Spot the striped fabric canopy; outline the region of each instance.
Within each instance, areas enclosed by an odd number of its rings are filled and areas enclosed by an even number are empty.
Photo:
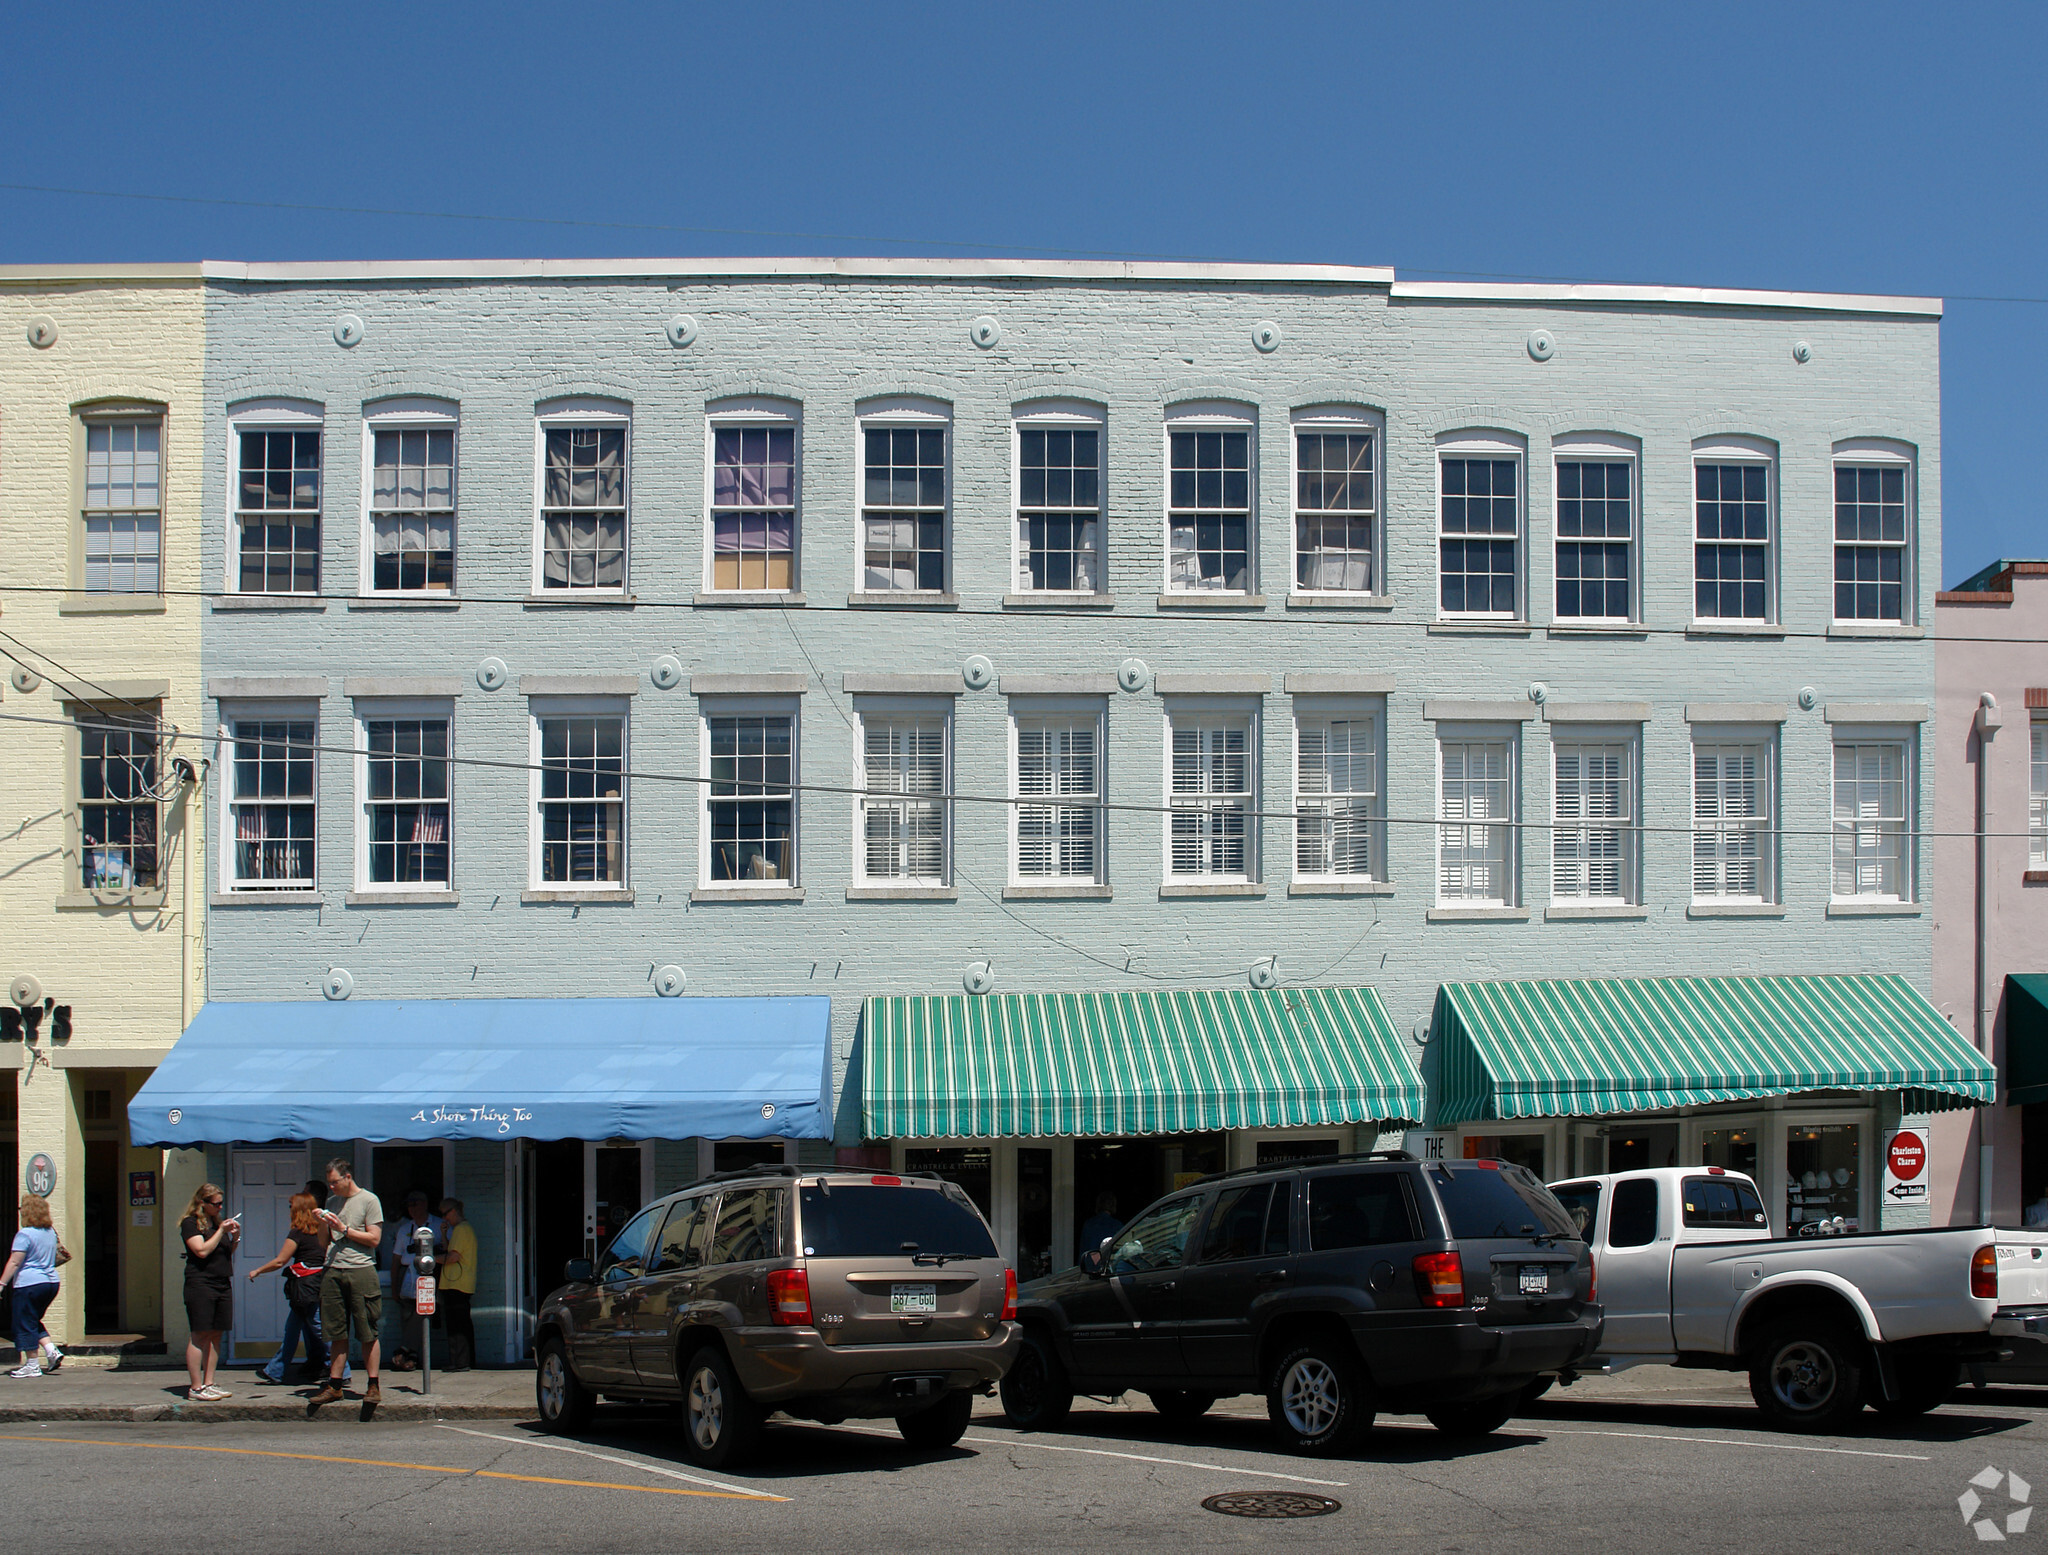
[[[1820,1090],[1896,1090],[1910,1092],[1908,1110],[1949,1110],[1994,1100],[1996,1071],[1903,976],[1887,974],[1450,983],[1440,986],[1426,1064],[1432,1127],[1483,1119],[1611,1115]]]
[[[864,1010],[863,1135],[868,1138],[1132,1135],[1416,1120],[1422,1114],[1420,1077],[1373,988],[1103,992],[940,997],[873,997]]]

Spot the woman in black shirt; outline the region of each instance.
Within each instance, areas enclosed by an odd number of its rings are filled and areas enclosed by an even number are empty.
[[[234,1250],[240,1231],[237,1221],[221,1218],[225,1194],[219,1186],[206,1182],[194,1193],[179,1227],[187,1258],[184,1296],[191,1333],[186,1350],[189,1401],[214,1401],[232,1396],[213,1382],[222,1331],[232,1326],[232,1277]]]

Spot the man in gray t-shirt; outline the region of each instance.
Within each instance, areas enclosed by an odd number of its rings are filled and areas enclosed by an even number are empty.
[[[381,1321],[381,1298],[374,1258],[382,1237],[383,1212],[377,1195],[356,1185],[350,1162],[343,1157],[329,1162],[325,1177],[331,1193],[321,1217],[330,1237],[321,1289],[322,1334],[330,1349],[330,1376],[309,1401],[309,1412],[346,1396],[343,1384],[351,1325],[363,1348],[367,1383],[363,1398],[367,1410],[381,1402],[379,1325]]]

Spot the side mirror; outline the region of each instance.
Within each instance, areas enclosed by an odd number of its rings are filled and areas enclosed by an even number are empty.
[[[565,1282],[571,1284],[587,1284],[593,1280],[593,1267],[590,1259],[570,1259],[564,1266],[563,1277]]]
[[[1083,1251],[1079,1262],[1085,1273],[1096,1278],[1108,1278],[1112,1271],[1110,1254],[1114,1237],[1104,1238],[1097,1248]]]

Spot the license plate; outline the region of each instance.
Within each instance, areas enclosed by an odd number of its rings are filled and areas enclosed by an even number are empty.
[[[898,1314],[935,1314],[937,1309],[936,1284],[922,1283],[918,1284],[896,1284],[892,1286],[890,1297],[890,1312]]]
[[[1549,1291],[1549,1270],[1542,1266],[1522,1266],[1519,1272],[1519,1285],[1520,1293],[1525,1296],[1534,1296],[1547,1295]]]

